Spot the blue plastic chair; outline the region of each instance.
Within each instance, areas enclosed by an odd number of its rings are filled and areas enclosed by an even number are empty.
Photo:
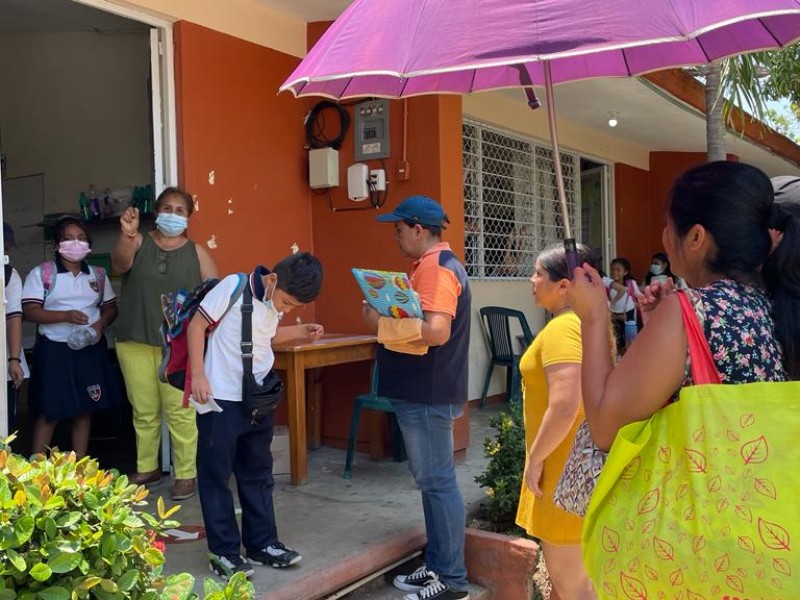
[[[533,340],[533,336],[524,313],[518,310],[502,307],[488,306],[480,309],[481,321],[490,351],[490,360],[484,380],[484,384],[479,406],[483,409],[494,369],[498,365],[507,369],[506,392],[506,400],[512,402],[521,402],[521,377],[519,369],[519,360],[522,355],[514,351],[514,337],[511,332],[511,319],[517,319],[523,334],[525,350]]]
[[[406,459],[404,440],[395,415],[390,398],[379,396],[377,392],[378,386],[378,369],[375,363],[372,371],[372,379],[370,392],[356,396],[348,439],[345,467],[343,477],[347,479],[352,479],[352,467],[361,413],[363,409],[379,411],[388,413],[390,442],[394,460],[400,462]]]

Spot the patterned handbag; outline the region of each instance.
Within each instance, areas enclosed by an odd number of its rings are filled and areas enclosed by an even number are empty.
[[[580,516],[584,516],[607,455],[594,444],[587,421],[584,421],[577,431],[573,445],[554,493],[554,503],[563,510]]]

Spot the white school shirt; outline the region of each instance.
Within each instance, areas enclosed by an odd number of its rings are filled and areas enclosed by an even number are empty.
[[[23,313],[21,304],[22,292],[23,287],[21,278],[17,270],[12,268],[11,275],[5,289],[5,309],[6,321],[13,317],[18,317],[22,318]],[[30,376],[29,368],[23,350],[19,357],[22,370],[25,378]],[[8,345],[8,339],[6,339],[6,347],[7,357],[10,356]]]
[[[22,293],[22,304],[35,303],[47,310],[62,311],[79,310],[87,316],[89,326],[100,319],[100,297],[99,284],[94,271],[101,269],[95,266],[90,269],[85,261],[76,275],[63,268],[57,260],[53,285],[45,298],[41,264],[32,269],[26,278]],[[73,323],[62,322],[49,324],[38,324],[38,332],[53,342],[66,342],[75,327]],[[108,277],[106,276],[101,305],[106,306],[116,302],[116,296],[112,288]]]
[[[239,274],[233,274],[224,278],[205,296],[198,309],[211,325],[216,327],[209,337],[204,360],[204,369],[214,399],[236,401],[242,401],[242,379],[243,371],[241,355],[241,332],[243,295],[238,297],[228,311],[231,298],[239,282]],[[262,382],[274,365],[274,356],[270,342],[276,333],[281,314],[274,311],[268,311],[262,300],[263,290],[260,284],[253,281],[255,275],[249,274],[248,283],[253,293],[252,332],[253,352],[253,373],[257,382]]]
[[[639,288],[636,282],[630,279],[630,284],[625,283],[626,290],[624,295],[616,302],[610,302],[611,311],[615,313],[625,313],[635,309],[636,307],[634,300],[628,292],[628,284],[632,289],[632,293],[636,296],[639,292]],[[611,292],[612,298],[617,292],[612,287]]]

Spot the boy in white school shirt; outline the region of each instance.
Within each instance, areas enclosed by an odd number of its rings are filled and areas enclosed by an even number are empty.
[[[242,296],[234,298],[240,275],[234,274],[226,277],[206,295],[188,328],[188,347],[192,381],[192,397],[202,405],[212,398],[223,410],[197,415],[198,439],[197,457],[199,494],[209,550],[210,570],[227,580],[236,572],[243,572],[249,577],[254,573],[251,564],[287,567],[301,561],[300,554],[282,544],[278,538],[273,501],[272,455],[269,449],[273,434],[273,411],[254,421],[244,409],[242,401]],[[252,294],[252,354],[253,374],[257,383],[264,382],[274,363],[272,344],[294,339],[318,339],[323,333],[322,325],[310,324],[280,327],[279,322],[283,315],[314,300],[319,294],[322,281],[322,264],[311,253],[296,253],[278,262],[272,272],[260,265],[251,273],[247,285]],[[239,500],[242,508],[242,531],[240,535],[228,482],[232,473],[236,476]],[[205,330],[215,325],[204,354]],[[243,544],[246,554],[243,558],[240,552]]]

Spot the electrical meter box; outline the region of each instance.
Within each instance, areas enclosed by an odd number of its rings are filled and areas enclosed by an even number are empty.
[[[354,156],[356,161],[388,158],[390,154],[389,121],[389,102],[386,98],[359,103],[355,107],[355,148]]]

